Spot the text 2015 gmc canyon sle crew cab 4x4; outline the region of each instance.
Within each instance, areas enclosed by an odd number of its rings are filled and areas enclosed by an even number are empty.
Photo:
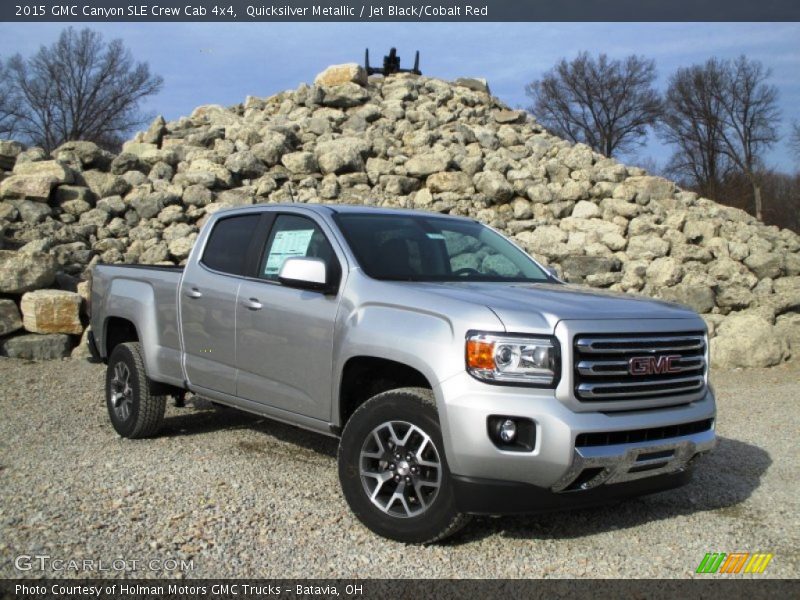
[[[469,515],[526,512],[588,504],[671,488],[688,481],[691,460],[714,445],[715,400],[708,382],[708,344],[704,322],[691,310],[660,302],[581,289],[563,284],[506,238],[476,221],[419,212],[318,205],[264,205],[221,211],[208,218],[184,268],[98,265],[93,272],[90,347],[107,362],[106,396],[111,422],[122,437],[143,437],[156,433],[164,413],[166,396],[191,392],[221,403],[340,438],[339,474],[344,496],[357,517],[376,533],[405,542],[432,542],[456,531]]]

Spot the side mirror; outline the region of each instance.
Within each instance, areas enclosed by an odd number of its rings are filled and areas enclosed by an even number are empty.
[[[330,286],[327,276],[327,269],[325,261],[319,258],[299,257],[292,257],[286,259],[281,268],[278,275],[278,280],[285,286],[290,287],[327,292]]]

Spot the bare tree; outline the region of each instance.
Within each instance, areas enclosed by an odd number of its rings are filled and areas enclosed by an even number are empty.
[[[0,137],[12,137],[15,133],[17,120],[15,116],[17,112],[13,93],[9,82],[4,63],[0,60]]]
[[[689,182],[702,195],[713,198],[718,198],[723,181],[731,171],[731,162],[722,150],[722,129],[724,125],[721,115],[723,111],[717,90],[723,85],[725,66],[716,59],[711,59],[704,65],[697,65],[680,69],[670,77],[664,103],[664,111],[659,132],[663,139],[677,147],[667,166],[667,173]]]
[[[145,121],[139,110],[141,100],[159,91],[163,83],[162,78],[151,74],[147,63],[135,63],[130,53],[119,39],[104,43],[101,34],[89,29],[79,31],[69,28],[62,32],[57,42],[49,47],[42,46],[35,55],[26,59],[17,54],[7,62],[5,79],[12,92],[10,116],[16,120],[17,131],[28,141],[50,150],[68,140],[90,140],[105,146],[114,146],[123,135]]]
[[[790,148],[795,157],[798,162],[800,162],[800,122],[795,122],[792,126],[792,130],[789,141]]]
[[[643,143],[648,128],[656,123],[661,111],[661,102],[658,92],[652,87],[656,77],[655,61],[633,55],[621,60],[611,60],[604,54],[600,54],[596,59],[583,52],[571,61],[563,59],[540,79],[526,85],[526,94],[535,101],[530,110],[542,124],[555,134],[575,142],[581,142],[608,156],[624,153]]]
[[[725,124],[721,131],[722,151],[747,178],[752,186],[756,218],[763,221],[763,211],[760,178],[763,167],[763,153],[779,140],[777,126],[781,118],[777,105],[778,92],[776,87],[765,83],[772,73],[758,61],[752,61],[741,55],[736,61],[727,63],[726,76],[717,91],[718,99],[722,108],[722,118]]]
[[[686,175],[701,193],[716,197],[723,179],[729,179],[734,172],[743,175],[750,184],[755,215],[759,220],[763,220],[761,179],[764,172],[763,153],[778,141],[777,125],[780,119],[777,103],[777,88],[767,83],[770,73],[761,63],[742,56],[732,62],[712,58],[704,64],[678,70],[671,78],[667,93],[662,135],[669,142],[678,146],[671,163],[673,170]]]

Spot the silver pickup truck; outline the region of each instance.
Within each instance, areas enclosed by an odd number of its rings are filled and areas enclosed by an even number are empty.
[[[501,234],[473,220],[421,212],[324,205],[259,205],[216,212],[203,227],[185,267],[96,265],[92,274],[90,350],[107,364],[106,399],[111,422],[122,437],[136,438],[157,434],[169,395],[180,401],[188,391],[218,403],[340,438],[338,466],[343,495],[358,518],[376,533],[403,542],[433,542],[456,532],[472,514],[509,514],[584,506],[672,488],[689,481],[692,460],[715,445],[715,399],[708,381],[708,343],[704,321],[693,312],[677,305],[566,285]]]

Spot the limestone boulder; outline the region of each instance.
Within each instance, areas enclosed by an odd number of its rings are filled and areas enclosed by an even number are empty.
[[[80,319],[81,297],[78,293],[62,290],[43,289],[26,293],[22,297],[20,305],[23,317],[23,324],[26,330],[33,333],[51,333],[82,334],[83,328]]]
[[[63,358],[69,355],[71,343],[69,335],[63,334],[26,334],[3,339],[0,343],[0,354],[12,358],[17,358],[31,360],[47,360]]]
[[[0,250],[0,293],[7,294],[20,294],[28,291],[46,287],[54,283],[57,265],[56,259],[49,254],[38,252],[25,253],[8,250]]]

